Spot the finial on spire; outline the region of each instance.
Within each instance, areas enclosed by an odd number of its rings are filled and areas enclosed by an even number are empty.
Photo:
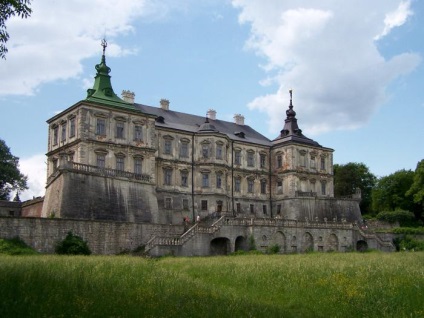
[[[105,38],[103,38],[101,42],[101,46],[103,47],[103,55],[105,55],[105,51],[107,46],[107,42]]]
[[[292,94],[293,90],[291,89],[289,89],[290,99],[290,106],[294,106],[292,104]]]

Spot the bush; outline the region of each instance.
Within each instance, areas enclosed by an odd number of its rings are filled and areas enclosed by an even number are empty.
[[[14,237],[16,238],[8,239],[0,239],[0,254],[15,255],[30,255],[37,254],[37,252],[35,251],[30,247],[21,239],[18,237]]]
[[[392,224],[398,221],[400,226],[418,226],[418,224],[413,213],[408,211],[398,210],[396,211],[385,211],[378,213],[376,217],[378,220],[387,222]]]
[[[403,234],[420,235],[424,235],[424,227],[400,227],[398,228],[393,228],[391,231],[392,233],[397,234]]]
[[[58,255],[59,254],[65,255],[63,254],[72,255],[89,255],[92,253],[91,252],[86,241],[85,241],[80,237],[76,235],[69,231],[65,239],[57,244],[55,251]]]
[[[253,234],[249,236],[248,249],[249,251],[256,250],[256,246],[255,239],[253,235]]]
[[[394,239],[393,242],[395,246],[397,251],[424,251],[424,241],[415,239],[409,235],[405,235],[405,236],[397,238]]]
[[[281,248],[280,247],[278,244],[274,244],[274,245],[268,247],[266,251],[266,254],[277,254],[279,253]]]

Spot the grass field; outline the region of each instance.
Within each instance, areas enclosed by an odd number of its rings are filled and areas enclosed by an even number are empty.
[[[424,252],[406,253],[351,253],[341,254],[337,253],[293,255],[253,255],[199,258],[172,258],[148,259],[126,256],[10,256],[0,255],[0,317],[424,317]]]

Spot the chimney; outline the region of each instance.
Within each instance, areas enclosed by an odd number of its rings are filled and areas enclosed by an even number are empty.
[[[209,119],[216,120],[216,111],[213,109],[209,109],[207,113],[207,116]]]
[[[160,102],[161,109],[165,110],[169,110],[169,100],[165,99],[161,99]]]
[[[128,90],[123,90],[121,94],[122,99],[126,102],[133,104],[134,104],[135,94],[135,93]]]
[[[234,118],[234,122],[238,125],[242,125],[243,127],[244,123],[244,116],[240,114],[235,114],[233,118]]]

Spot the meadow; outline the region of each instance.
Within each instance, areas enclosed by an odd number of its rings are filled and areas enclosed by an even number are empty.
[[[424,252],[384,253],[315,253],[299,255],[247,255],[212,257],[180,258],[168,257],[153,259],[128,256],[69,256],[47,255],[16,256],[0,255],[0,317],[424,317]]]

